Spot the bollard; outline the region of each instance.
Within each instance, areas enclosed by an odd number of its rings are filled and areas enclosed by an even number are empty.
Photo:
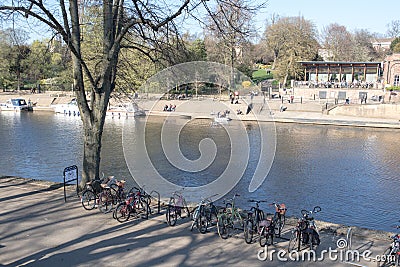
[[[300,99],[301,105],[302,103],[302,96]]]

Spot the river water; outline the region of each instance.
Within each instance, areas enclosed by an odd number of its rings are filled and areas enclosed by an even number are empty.
[[[317,219],[348,225],[391,231],[400,218],[399,213],[395,208],[400,202],[400,165],[397,157],[400,153],[398,142],[400,135],[400,130],[348,127],[290,124],[276,123],[277,139],[276,154],[270,171],[264,183],[253,193],[249,193],[247,189],[259,155],[257,124],[248,122],[245,126],[252,151],[243,177],[232,191],[241,195],[237,200],[238,207],[249,208],[248,199],[265,199],[272,201],[284,202],[288,208],[288,215],[300,216],[300,209],[310,209],[316,205],[322,206],[322,212],[317,215]],[[82,163],[82,124],[79,118],[38,112],[21,114],[2,112],[0,116],[0,175],[10,175],[61,182],[64,167],[76,164],[80,170]],[[172,181],[183,185],[207,183],[220,175],[229,160],[230,143],[223,143],[228,139],[222,127],[211,127],[210,122],[206,120],[196,120],[186,126],[181,134],[179,142],[182,148],[182,154],[191,159],[199,157],[198,143],[206,136],[213,139],[217,145],[217,155],[214,164],[199,174],[182,172],[170,166],[168,160],[163,156],[158,135],[163,120],[150,123],[147,146],[153,163],[159,172],[169,177]],[[124,127],[144,128],[144,119],[115,119],[107,118],[103,138],[101,170],[106,174],[133,181],[125,161],[121,142]],[[261,206],[267,211],[274,212],[269,205]]]

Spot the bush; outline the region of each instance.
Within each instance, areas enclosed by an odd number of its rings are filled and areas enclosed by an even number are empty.
[[[387,87],[386,90],[389,90],[400,91],[400,86],[390,86],[392,87]]]

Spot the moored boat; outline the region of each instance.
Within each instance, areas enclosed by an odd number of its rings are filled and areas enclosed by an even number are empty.
[[[13,98],[15,99],[10,99],[8,100],[4,103],[0,103],[0,110],[3,111],[12,111],[16,112],[27,111],[33,111],[33,108],[31,102],[30,104],[30,100],[28,103],[22,98]]]

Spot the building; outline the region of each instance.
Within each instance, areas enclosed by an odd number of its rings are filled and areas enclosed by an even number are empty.
[[[386,51],[390,50],[390,46],[392,42],[395,38],[380,38],[378,39],[373,39],[371,43],[372,43],[373,48],[377,51]]]
[[[396,53],[391,55],[386,56],[386,57],[383,62],[383,70],[384,68],[383,75],[383,79],[386,87],[391,86],[400,86],[400,53]]]
[[[298,62],[304,67],[304,81],[312,82],[316,84],[325,83],[337,83],[340,87],[344,86],[345,87],[350,84],[355,83],[376,83],[380,81],[381,66],[381,62],[348,62],[326,61],[302,61]]]

